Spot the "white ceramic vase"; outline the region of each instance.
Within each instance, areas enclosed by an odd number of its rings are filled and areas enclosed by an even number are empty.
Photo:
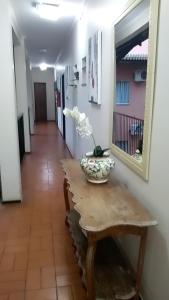
[[[98,184],[107,182],[112,168],[114,168],[115,164],[114,160],[111,158],[110,158],[108,154],[106,154],[102,157],[95,157],[91,155],[87,154],[86,153],[86,157],[82,158],[80,162],[81,167],[85,174],[87,179],[89,182]]]

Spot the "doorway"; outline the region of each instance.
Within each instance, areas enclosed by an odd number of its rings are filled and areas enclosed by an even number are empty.
[[[61,78],[62,82],[61,80],[62,84],[62,114],[63,112],[63,111],[65,108],[65,90],[64,79],[64,75],[62,75],[62,80]],[[66,137],[66,128],[65,119],[65,115],[63,114],[63,138],[65,141]]]
[[[38,122],[46,122],[47,120],[47,106],[46,89],[46,83],[34,83],[34,87],[35,103],[35,121]]]

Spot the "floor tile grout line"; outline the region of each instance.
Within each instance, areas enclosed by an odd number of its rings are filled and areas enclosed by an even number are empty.
[[[25,268],[26,276],[28,272],[31,249],[31,240],[34,235],[35,241],[37,237],[34,231],[39,230],[36,227],[36,215],[38,212],[38,217],[40,221],[38,221],[39,227],[43,224],[43,228],[45,228],[45,224],[48,224],[47,227],[50,231],[43,232],[42,228],[42,236],[40,233],[40,238],[42,238],[44,233],[48,234],[47,232],[51,232],[51,241],[46,250],[47,251],[51,251],[53,264],[52,265],[55,274],[50,276],[55,276],[55,283],[56,299],[60,299],[57,286],[57,271],[56,267],[58,259],[55,255],[55,235],[59,234],[65,237],[66,232],[59,233],[59,229],[55,230],[56,223],[55,222],[55,212],[60,215],[60,210],[56,207],[59,195],[58,193],[63,192],[61,188],[61,182],[62,178],[60,170],[60,165],[58,162],[63,156],[68,157],[67,149],[61,145],[59,148],[60,153],[56,151],[56,144],[63,142],[62,138],[57,133],[50,135],[49,139],[45,140],[48,135],[48,131],[45,126],[42,130],[46,130],[44,136],[38,136],[38,141],[36,136],[33,142],[33,150],[32,156],[26,157],[24,164],[25,164],[24,168],[23,177],[27,176],[24,185],[24,193],[27,198],[26,202],[23,202],[22,210],[23,209],[28,206],[28,216],[27,218],[29,226],[28,227],[28,232],[24,220],[19,226],[25,226],[20,235],[24,236],[26,233],[28,239],[27,246],[27,256]],[[40,177],[37,173],[41,171],[41,165],[45,165],[47,176],[47,186],[46,190],[40,187],[44,184],[42,180],[40,184]],[[43,268],[40,264],[40,290],[47,290],[42,288],[42,272]],[[34,170],[36,172],[36,176],[35,180],[38,180],[38,186],[36,181],[35,183],[30,179]],[[48,195],[53,195],[51,201],[46,202],[44,199],[45,192],[47,197],[51,197]],[[15,211],[11,210],[10,213],[17,225]],[[72,296],[73,298],[73,289],[71,284],[66,286],[70,286]],[[64,211],[61,204],[61,213],[63,216]],[[26,277],[25,282],[25,286],[24,293],[26,293]],[[39,203],[41,203],[40,212],[38,207]],[[58,183],[56,190],[55,179]],[[15,209],[18,216],[20,217],[16,207]],[[40,133],[41,127],[37,127]],[[65,221],[60,218],[59,222]],[[42,196],[42,202],[40,196],[40,192]],[[43,223],[43,217],[45,217],[45,221]],[[71,259],[67,262],[67,264],[71,262]],[[50,180],[50,176],[55,176],[52,178]],[[46,208],[48,212],[44,212]],[[55,147],[52,149],[52,144]],[[7,211],[4,212],[8,215]],[[53,194],[47,194],[51,192]],[[15,260],[17,257],[15,254]],[[15,267],[15,261],[13,266]],[[66,152],[61,153],[62,151]],[[54,131],[55,127],[53,127]]]

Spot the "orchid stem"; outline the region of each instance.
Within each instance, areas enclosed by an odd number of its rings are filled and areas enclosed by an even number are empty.
[[[95,139],[93,135],[94,134],[91,134],[93,141],[95,148],[96,146],[96,144]]]

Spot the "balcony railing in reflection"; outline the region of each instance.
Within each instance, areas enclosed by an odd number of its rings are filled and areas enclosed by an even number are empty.
[[[138,147],[142,153],[143,130],[144,126],[144,120],[136,118],[132,116],[127,115],[115,112],[114,111],[113,120],[113,143],[124,151],[131,155],[133,155]]]

